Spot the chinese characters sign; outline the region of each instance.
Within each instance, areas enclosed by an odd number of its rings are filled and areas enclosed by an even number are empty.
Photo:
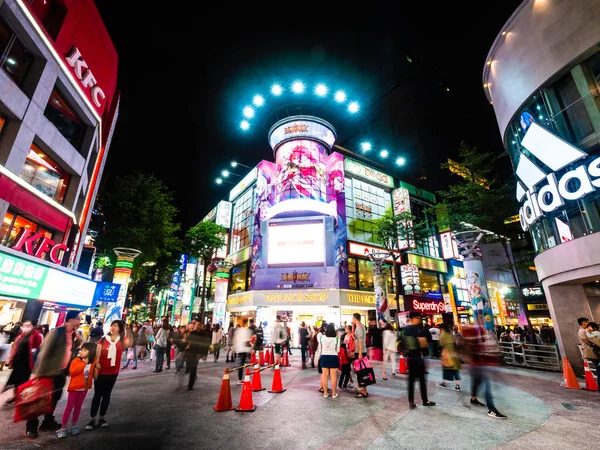
[[[370,168],[354,160],[349,158],[345,158],[345,170],[348,172],[375,183],[386,187],[393,188],[394,186],[394,181],[391,176],[379,171]]]
[[[26,298],[36,299],[40,297],[42,288],[44,284],[49,269],[45,267],[19,259],[4,253],[0,255],[0,295],[19,296]]]

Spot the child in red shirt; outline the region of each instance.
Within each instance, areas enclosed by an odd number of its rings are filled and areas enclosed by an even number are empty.
[[[341,343],[340,348],[338,355],[340,363],[340,367],[341,375],[338,383],[338,387],[346,389],[348,385],[350,378],[351,368],[351,364],[347,354],[346,347],[345,343]]]

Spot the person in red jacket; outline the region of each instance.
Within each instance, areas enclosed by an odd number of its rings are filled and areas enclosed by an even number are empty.
[[[17,387],[29,380],[35,365],[35,358],[43,339],[41,328],[37,327],[37,321],[26,320],[21,327],[22,332],[13,344],[8,361],[8,367],[13,369],[11,374],[3,390],[3,392],[12,387],[15,388],[15,393]],[[15,396],[5,403],[12,404],[15,400]]]
[[[73,359],[70,365],[69,372],[71,378],[68,388],[68,399],[66,407],[62,417],[62,426],[57,432],[55,437],[59,439],[67,437],[68,431],[72,435],[76,435],[80,434],[80,430],[76,425],[81,411],[82,405],[88,391],[92,385],[94,369],[94,362],[96,350],[96,344],[92,343],[85,343],[80,349],[77,357]],[[73,412],[70,431],[68,427],[69,418]]]

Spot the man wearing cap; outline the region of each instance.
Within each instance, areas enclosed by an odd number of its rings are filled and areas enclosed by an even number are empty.
[[[80,326],[79,311],[68,311],[63,325],[50,331],[44,339],[40,348],[33,374],[33,378],[48,377],[53,378],[52,412],[45,415],[43,420],[39,426],[40,431],[53,431],[61,428],[61,424],[56,421],[53,414],[57,404],[61,397],[71,361],[75,353],[79,342],[76,330]],[[38,438],[38,418],[27,420],[25,436],[31,439]]]

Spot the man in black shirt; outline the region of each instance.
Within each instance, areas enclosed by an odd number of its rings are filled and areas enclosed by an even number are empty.
[[[188,390],[192,390],[197,377],[197,369],[200,353],[201,353],[204,336],[202,332],[202,322],[196,321],[194,325],[194,329],[190,332],[188,334],[185,340],[185,355],[187,371],[190,374],[188,386]]]
[[[303,321],[298,331],[299,340],[299,344],[301,348],[302,364],[302,370],[307,368],[305,361],[306,361],[306,353],[308,349],[309,339],[309,331],[306,327],[305,321]]]
[[[405,351],[408,361],[409,378],[408,383],[408,397],[411,410],[417,407],[414,401],[414,383],[419,377],[421,395],[423,406],[435,406],[435,403],[428,400],[425,373],[425,366],[421,355],[423,350],[427,348],[427,334],[422,326],[421,314],[417,312],[410,312],[409,316],[411,324],[404,328],[404,345]]]

